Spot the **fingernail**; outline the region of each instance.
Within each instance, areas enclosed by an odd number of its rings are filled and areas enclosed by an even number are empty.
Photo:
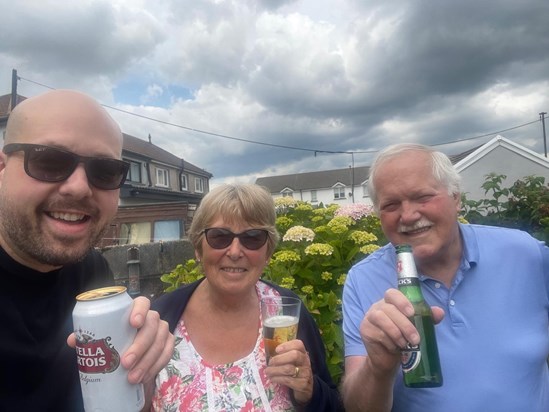
[[[142,325],[144,321],[144,319],[142,315],[141,314],[137,314],[134,318],[134,322],[140,325]]]
[[[414,345],[418,345],[420,342],[420,338],[419,334],[415,333],[411,335],[410,339],[410,343]]]

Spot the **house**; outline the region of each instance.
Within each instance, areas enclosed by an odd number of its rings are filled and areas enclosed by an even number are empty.
[[[549,159],[519,144],[498,135],[483,145],[476,148],[463,158],[453,163],[462,178],[462,192],[466,194],[467,198],[473,200],[479,200],[487,197],[481,186],[485,181],[487,174],[494,173],[507,176],[502,183],[502,187],[509,187],[518,180],[531,175],[544,177],[547,184],[549,184]]]
[[[371,203],[367,190],[366,185],[369,169],[366,165],[352,168],[310,172],[277,176],[261,177],[256,180],[256,184],[266,187],[274,198],[279,197],[288,196],[317,205],[321,203],[325,205],[335,203],[342,205],[352,203]]]
[[[114,220],[98,246],[102,247],[117,244],[138,244],[156,241],[183,239],[192,219],[194,211],[202,198],[209,190],[209,184],[212,174],[153,144],[150,134],[147,141],[124,133],[122,158],[130,163],[130,168],[125,182],[120,190],[119,209]],[[12,94],[0,96],[0,133],[3,141],[6,125],[12,106]],[[17,95],[17,104],[26,98]]]
[[[130,163],[130,168],[125,182],[121,188],[118,212],[109,232],[103,240],[104,244],[137,244],[163,240],[176,240],[184,237],[192,219],[194,211],[204,195],[209,192],[209,184],[212,174],[180,158],[152,143],[151,137],[146,141],[127,134],[123,134],[123,145],[122,158]]]
[[[498,135],[487,143],[473,148],[459,154],[449,156],[456,169],[462,177],[462,191],[471,200],[478,200],[486,197],[482,185],[485,181],[486,174],[494,173],[508,176],[502,186],[509,187],[516,181],[530,175],[541,176],[545,177],[545,181],[549,184],[549,160],[542,156],[518,144]],[[263,177],[257,178],[256,183],[267,188],[274,198],[284,196],[291,196],[298,200],[308,201],[314,204],[324,204],[371,203],[367,190],[367,185],[369,166],[360,166],[352,168]]]

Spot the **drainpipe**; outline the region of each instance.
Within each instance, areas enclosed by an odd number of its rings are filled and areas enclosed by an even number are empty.
[[[138,296],[141,294],[140,287],[140,269],[139,248],[135,247],[130,247],[127,252],[128,278],[128,291],[129,295],[133,298]]]

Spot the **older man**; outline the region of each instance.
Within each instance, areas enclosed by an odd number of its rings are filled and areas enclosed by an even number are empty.
[[[459,176],[446,156],[422,145],[402,144],[387,148],[379,154],[370,171],[369,190],[386,236],[391,242],[354,266],[347,277],[343,298],[345,347],[345,375],[343,383],[343,397],[348,411],[499,411],[549,411],[549,372],[546,361],[549,354],[549,248],[526,233],[510,229],[457,223],[460,204]],[[444,383],[440,388],[413,389],[403,386],[400,365],[402,348],[419,342],[418,332],[409,319],[414,313],[413,306],[397,289],[395,244],[411,243],[423,293],[438,324],[436,330]]]

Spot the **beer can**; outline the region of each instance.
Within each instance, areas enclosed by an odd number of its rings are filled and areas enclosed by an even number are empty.
[[[129,319],[132,306],[132,299],[122,285],[91,290],[80,294],[76,298],[76,304],[72,314],[74,330],[76,337],[76,348],[79,373],[85,412],[133,412],[141,410],[144,405],[144,392],[142,384],[131,385],[127,379],[128,371],[120,363],[122,354],[127,350],[134,340],[137,330],[130,326]]]

